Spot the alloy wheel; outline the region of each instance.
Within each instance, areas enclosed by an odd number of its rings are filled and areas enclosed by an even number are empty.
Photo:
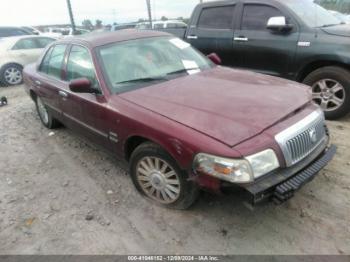
[[[13,85],[17,85],[21,83],[22,81],[22,74],[21,70],[15,67],[8,67],[4,72],[4,78],[8,84]]]
[[[170,204],[175,202],[179,198],[181,189],[180,184],[180,180],[178,175],[172,167],[165,161],[157,157],[143,157],[138,163],[136,167],[136,176],[137,180],[143,191],[147,196],[160,203],[165,204]]]
[[[331,79],[322,79],[315,83],[312,87],[312,96],[314,101],[325,111],[333,111],[338,109],[344,104],[346,93],[345,95],[345,90],[342,84],[341,85],[338,81]]]

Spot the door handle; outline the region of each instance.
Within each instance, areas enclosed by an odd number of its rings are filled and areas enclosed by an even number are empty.
[[[36,80],[34,81],[35,85],[40,87],[41,86],[41,82],[38,80]]]
[[[189,35],[188,37],[187,35],[187,39],[198,39],[198,36],[193,35]]]
[[[64,98],[67,98],[68,97],[68,93],[67,93],[63,91],[59,91],[59,95]]]
[[[249,39],[245,37],[234,37],[234,41],[238,41],[247,42]]]

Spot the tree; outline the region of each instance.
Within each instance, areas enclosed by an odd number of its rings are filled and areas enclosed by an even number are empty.
[[[93,29],[93,25],[90,19],[85,19],[84,21],[83,19],[82,26],[85,28],[83,29],[87,29],[89,30]]]
[[[167,17],[163,16],[161,17],[161,21],[167,21],[169,19]]]
[[[102,28],[103,25],[101,20],[97,19],[95,22],[95,28],[98,29]]]

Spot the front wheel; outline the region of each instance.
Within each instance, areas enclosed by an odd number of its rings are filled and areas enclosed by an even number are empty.
[[[130,166],[130,171],[132,180],[136,188],[142,195],[156,203],[165,207],[177,209],[187,209],[194,203],[198,196],[199,191],[196,185],[191,181],[189,181],[187,173],[181,170],[173,158],[164,150],[156,144],[148,142],[143,144],[136,148],[131,157]]]
[[[304,79],[303,83],[308,85],[312,87],[312,94],[314,102],[318,104],[323,110],[327,119],[337,119],[344,116],[350,112],[350,72],[347,70],[339,67],[333,66],[321,68],[315,71],[310,74]]]

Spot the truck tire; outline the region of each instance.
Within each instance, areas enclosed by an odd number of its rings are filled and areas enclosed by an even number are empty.
[[[303,83],[312,87],[313,100],[324,110],[326,118],[330,120],[334,120],[340,118],[344,116],[350,112],[350,71],[340,67],[334,66],[328,66],[316,70],[309,74],[303,81]]]
[[[156,144],[150,142],[146,142],[137,147],[131,155],[130,166],[130,172],[132,180],[137,190],[148,199],[155,203],[164,207],[183,210],[188,208],[197,200],[199,193],[199,189],[193,182],[189,180],[187,172],[180,169],[176,162],[166,151]]]
[[[12,86],[21,84],[23,81],[23,77],[22,72],[23,68],[21,65],[13,63],[11,63],[3,66],[0,70],[0,83],[5,86]]]

